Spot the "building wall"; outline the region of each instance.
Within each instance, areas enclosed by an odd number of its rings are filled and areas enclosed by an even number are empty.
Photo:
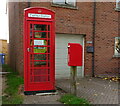
[[[92,39],[92,27],[93,23],[92,25],[93,19],[93,4],[92,2],[86,3],[77,3],[77,5],[78,9],[73,9],[65,8],[55,7],[51,5],[53,4],[49,3],[39,3],[33,2],[35,3],[31,3],[31,7],[45,7],[54,11],[55,11],[56,15],[55,14],[56,20],[56,33],[73,34],[80,34],[80,35],[82,34],[87,35],[85,39],[86,40],[87,40],[91,41]],[[85,59],[85,74],[87,75],[91,75],[92,73],[91,74],[92,70],[91,72],[92,67],[91,63],[92,59],[91,60],[92,54],[87,54],[85,51],[85,56],[86,57],[88,57],[87,61],[86,58]],[[23,19],[23,14],[21,13],[25,12],[22,10],[26,7],[21,3],[20,4],[21,9],[20,13],[20,17],[22,17],[19,19]],[[22,26],[23,20],[21,20],[21,28],[22,30]],[[90,12],[86,14],[85,11],[89,11]]]
[[[101,2],[96,4],[96,26],[95,43],[95,74],[98,75],[102,74],[103,75],[110,74],[108,75],[113,75],[117,73],[118,73],[118,62],[120,58],[118,58],[114,57],[114,49],[115,37],[119,36],[118,35],[118,13],[119,12],[115,11],[115,3],[113,2],[101,3]]]
[[[23,31],[22,33],[23,29],[23,25],[22,27],[23,23],[22,25],[23,21],[22,22],[23,18],[24,17],[20,17],[20,13],[19,13],[21,9],[20,10],[19,3],[20,2],[9,2],[8,5],[9,22],[9,51],[10,59],[9,63],[12,68],[16,71],[19,71],[20,74],[23,75]],[[24,7],[24,2],[23,5]]]
[[[114,37],[118,35],[118,28],[117,24],[118,18],[118,14],[115,10],[115,3],[110,3],[106,2],[102,3],[98,2],[96,6],[97,6],[96,13],[96,22],[95,41],[95,73],[96,75],[103,74],[116,71],[115,68],[117,68],[118,60],[117,58],[113,58],[114,44]],[[55,11],[56,15],[56,33],[73,34],[80,34],[85,35],[85,56],[84,60],[85,64],[85,73],[86,77],[87,75],[91,76],[92,74],[92,53],[88,53],[86,52],[86,48],[87,46],[91,46],[92,44],[87,43],[87,41],[92,41],[93,31],[93,12],[94,14],[93,8],[94,10],[93,2],[77,2],[77,9],[63,8],[55,6],[48,2],[46,3],[42,3],[34,2],[29,4],[32,7],[45,7],[54,11]],[[11,66],[16,70],[18,70],[23,76],[23,22],[24,24],[23,19],[24,9],[28,7],[28,3],[24,2],[21,2],[17,3],[10,3],[9,6],[9,10],[10,30],[10,60],[13,62],[10,62]]]

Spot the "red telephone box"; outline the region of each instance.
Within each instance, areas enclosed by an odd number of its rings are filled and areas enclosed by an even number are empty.
[[[39,92],[46,92],[55,91],[55,21],[54,16],[55,18],[55,14],[53,11],[43,8],[31,7],[33,8],[28,8],[24,10],[24,88],[25,94],[33,94]]]

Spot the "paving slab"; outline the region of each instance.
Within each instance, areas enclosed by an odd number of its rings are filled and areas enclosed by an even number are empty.
[[[100,78],[92,78],[88,77],[90,78],[86,77],[88,78],[81,78],[77,80],[77,96],[83,98],[87,99],[91,104],[117,104],[119,103],[119,99],[118,92],[119,91],[118,86],[119,83],[118,82],[114,82],[109,80],[104,80]],[[57,79],[56,85],[58,86],[56,87],[59,87],[69,93],[70,91],[70,80],[68,79]]]
[[[57,93],[50,94],[46,93],[48,94],[43,94],[41,93],[42,94],[38,93],[40,94],[34,95],[26,95],[24,96],[24,100],[23,104],[63,104],[57,100],[61,99],[60,98],[60,97],[63,93],[61,95],[61,91],[58,90],[56,91]]]

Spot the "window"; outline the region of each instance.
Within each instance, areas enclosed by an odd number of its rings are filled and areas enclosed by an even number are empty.
[[[120,12],[120,0],[116,0],[116,10],[119,10]]]
[[[120,57],[120,37],[115,37],[115,42],[114,53],[115,58],[116,57]]]
[[[76,0],[53,0],[53,3],[56,4],[66,6],[76,6]]]

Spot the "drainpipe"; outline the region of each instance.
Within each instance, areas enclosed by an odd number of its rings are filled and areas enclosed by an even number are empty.
[[[94,0],[93,7],[93,35],[92,39],[93,45],[93,50],[94,50],[92,54],[92,77],[96,76],[94,75],[94,71],[95,67],[94,69],[95,65],[94,67],[95,63],[95,60],[94,62],[95,58],[95,38],[96,24],[96,1]]]
[[[31,0],[28,0],[28,7],[27,5],[28,8],[31,7]]]

